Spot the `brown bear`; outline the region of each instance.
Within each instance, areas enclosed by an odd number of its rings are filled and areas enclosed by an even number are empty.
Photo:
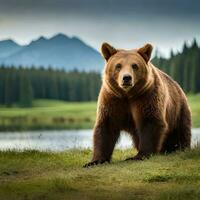
[[[191,115],[185,94],[177,83],[165,73],[154,66],[150,61],[151,54],[153,49],[152,45],[147,44],[142,48],[131,50],[116,49],[107,43],[103,43],[102,48],[102,54],[106,61],[103,77],[103,81],[98,100],[97,116],[94,131],[93,142],[94,144],[92,161],[86,164],[85,167],[102,163],[110,161],[114,147],[119,137],[121,131],[123,130],[129,133],[138,152],[135,156],[126,160],[142,160],[153,154],[165,152],[171,152],[177,150],[183,150],[190,147],[191,143]]]

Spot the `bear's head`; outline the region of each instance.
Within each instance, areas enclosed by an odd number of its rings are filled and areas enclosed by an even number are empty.
[[[137,49],[131,50],[116,49],[107,43],[103,43],[102,46],[101,50],[102,54],[106,61],[106,63],[104,71],[104,76],[109,85],[114,88],[117,89],[121,90],[126,93],[130,91],[133,88],[140,83],[141,83],[145,84],[148,79],[151,72],[151,68],[149,64],[150,56],[151,58],[151,53],[153,48],[151,44],[147,44],[141,48]]]

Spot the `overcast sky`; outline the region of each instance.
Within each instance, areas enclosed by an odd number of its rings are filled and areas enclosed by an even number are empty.
[[[200,42],[200,0],[113,0],[0,0],[0,40],[8,38],[11,38],[21,44],[26,44],[42,35],[48,37],[52,36],[59,32],[64,33],[69,36],[77,36],[98,50],[104,40],[119,48],[135,48],[142,45],[147,42],[151,43],[160,50],[166,56],[171,48],[175,50],[180,49],[184,41],[190,42],[195,36]]]

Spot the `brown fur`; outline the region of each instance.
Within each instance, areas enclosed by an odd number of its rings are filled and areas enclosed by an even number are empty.
[[[141,160],[148,157],[152,154],[163,152],[171,152],[180,149],[190,148],[191,138],[191,116],[186,97],[179,85],[166,74],[158,69],[149,61],[151,55],[152,47],[149,43],[140,49],[132,50],[117,50],[105,42],[102,46],[102,53],[106,61],[103,78],[103,82],[98,99],[97,117],[94,129],[94,134],[93,143],[94,141],[93,157],[91,162],[85,165],[85,167],[110,161],[114,147],[122,130],[128,132],[132,137],[134,144],[138,151],[137,155],[129,159],[137,160]],[[128,88],[124,86],[123,77],[128,74],[131,78]]]

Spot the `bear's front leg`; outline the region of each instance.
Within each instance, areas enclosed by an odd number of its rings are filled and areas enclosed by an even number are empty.
[[[87,167],[99,164],[102,164],[106,162],[110,162],[111,156],[115,145],[120,133],[120,131],[116,130],[112,130],[113,128],[109,122],[110,121],[109,119],[105,119],[97,124],[94,129],[93,144],[93,156],[92,161],[84,165],[84,167]]]
[[[127,160],[142,160],[146,158],[150,158],[148,157],[153,154],[159,153],[162,147],[163,141],[165,137],[167,128],[166,124],[163,122],[164,123],[157,122],[153,120],[149,120],[151,121],[147,121],[144,123],[142,125],[139,129],[138,133],[139,139],[139,146],[137,155],[133,157],[126,159]]]

